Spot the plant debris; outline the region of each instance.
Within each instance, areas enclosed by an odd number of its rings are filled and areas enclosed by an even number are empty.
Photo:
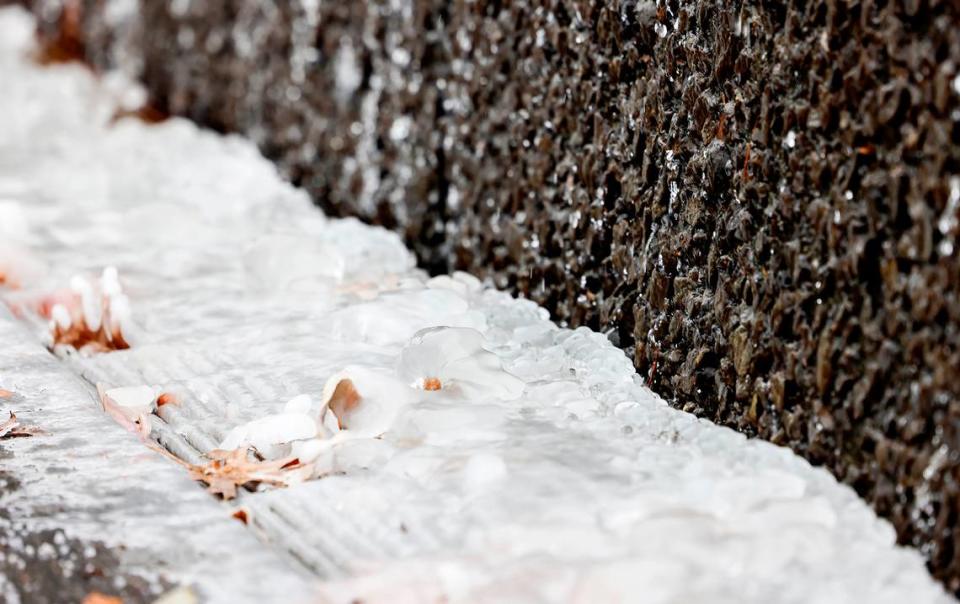
[[[7,420],[0,424],[0,439],[23,437],[31,437],[45,434],[47,433],[39,428],[24,426],[20,423],[15,413],[11,411]]]
[[[103,410],[120,425],[127,430],[138,435],[145,440],[151,432],[151,427],[148,417],[157,409],[157,396],[154,390],[147,386],[139,386],[109,389],[98,383],[96,387]]]
[[[65,0],[58,19],[53,24],[50,31],[41,32],[41,45],[35,57],[36,61],[42,65],[47,65],[71,62],[85,62],[86,54],[83,33],[83,5],[82,0]]]
[[[157,124],[166,121],[170,115],[149,104],[144,104],[135,109],[119,109],[111,116],[110,123],[115,124],[124,119],[135,119],[148,124]]]
[[[68,346],[80,351],[103,352],[130,348],[128,337],[132,324],[129,300],[123,292],[116,269],[108,267],[99,279],[92,281],[78,275],[71,280],[71,289],[59,291],[42,299],[38,305],[38,313],[49,321],[53,347]]]
[[[107,595],[100,592],[92,592],[84,597],[82,604],[123,604],[123,600],[120,597]]]
[[[251,459],[253,448],[243,447],[230,451],[215,449],[206,455],[211,460],[203,465],[195,465],[178,460],[181,464],[188,468],[190,478],[206,483],[208,492],[215,495],[221,495],[226,501],[237,497],[237,487],[252,488],[262,483],[278,487],[286,487],[303,481],[311,477],[313,467],[301,464],[299,458],[290,458],[273,461],[262,461]]]
[[[176,395],[171,393],[163,392],[157,397],[156,402],[157,407],[161,407],[165,405],[171,405],[180,406],[181,402],[179,397]]]

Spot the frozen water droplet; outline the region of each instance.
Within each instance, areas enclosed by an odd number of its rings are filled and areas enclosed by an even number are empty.
[[[784,140],[784,144],[786,147],[791,149],[795,147],[796,141],[796,133],[791,129],[786,135]]]

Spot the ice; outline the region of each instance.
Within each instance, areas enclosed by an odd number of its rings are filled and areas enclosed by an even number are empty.
[[[22,59],[31,38],[22,12],[0,11],[0,67],[6,88],[0,98],[0,193],[6,230],[29,233],[0,252],[0,268],[23,277],[20,290],[0,293],[10,303],[33,296],[60,304],[57,292],[74,281],[81,302],[60,318],[94,323],[97,274],[111,319],[138,333],[129,349],[81,356],[59,347],[60,366],[92,384],[176,394],[178,404],[164,404],[149,416],[150,438],[186,460],[201,461],[216,447],[245,443],[316,464],[318,478],[287,488],[239,494],[265,550],[290,553],[288,564],[320,577],[330,602],[467,601],[606,602],[947,602],[916,551],[896,547],[892,529],[849,489],[789,451],[756,441],[671,408],[645,387],[626,355],[590,329],[561,330],[535,304],[496,292],[463,274],[430,278],[418,269],[397,235],[350,220],[326,219],[245,140],[208,133],[176,118],[155,126],[128,119],[109,124],[117,103],[127,96],[118,80],[98,79],[78,65],[40,69]],[[180,525],[164,511],[141,521],[151,537],[168,544]],[[337,53],[343,72],[337,95],[354,95],[356,50],[344,45]],[[55,426],[84,444],[126,437],[81,424]],[[230,581],[223,581],[220,601],[254,601]],[[25,306],[22,314],[38,335],[50,328]],[[94,496],[81,491],[64,496],[82,509]],[[267,585],[273,578],[253,567],[241,573]],[[145,479],[113,473],[111,480],[142,486]],[[103,417],[92,400],[86,409],[91,419]],[[377,103],[376,81],[362,102]],[[213,502],[196,486],[196,499]]]
[[[110,405],[116,410],[131,420],[137,420],[140,416],[150,414],[156,407],[158,393],[152,388],[148,386],[132,386],[111,389],[104,392],[104,405]]]
[[[349,366],[329,378],[323,390],[324,410],[336,416],[338,427],[350,437],[356,435],[370,437],[379,437],[392,427],[394,421],[404,406],[412,403],[416,397],[416,392],[389,372],[369,369],[361,366]]]
[[[254,447],[261,452],[266,452],[275,446],[301,440],[311,439],[317,436],[317,421],[315,417],[305,413],[285,412],[267,416],[234,428],[220,444],[219,449],[230,450],[249,445]]]
[[[339,282],[342,278],[344,270],[344,260],[335,250],[308,236],[270,235],[256,240],[244,254],[244,260],[250,280],[250,287],[271,291],[320,289],[321,293],[330,284]]]
[[[471,309],[466,300],[454,292],[442,289],[420,289],[411,291],[388,292],[374,300],[339,310],[330,316],[331,336],[340,339],[355,339],[379,345],[403,344],[418,331],[427,328],[437,326],[483,329],[486,323],[482,314]]]
[[[473,328],[433,327],[418,331],[400,353],[399,374],[414,387],[430,392],[459,394],[475,398],[487,396],[506,399],[517,399],[525,389],[523,381],[505,371],[498,357],[484,348],[486,341],[482,334]]]

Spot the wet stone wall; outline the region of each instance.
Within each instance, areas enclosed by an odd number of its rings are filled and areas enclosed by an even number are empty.
[[[408,0],[354,2],[164,1],[81,0],[67,5],[79,17],[86,58],[97,69],[120,65],[146,82],[155,109],[252,137],[290,179],[305,188],[332,215],[353,215],[400,231],[430,270],[466,269],[546,306],[560,323],[600,329],[629,353],[654,390],[678,407],[783,445],[830,469],[895,524],[901,543],[917,545],[952,592],[960,592],[960,179],[960,3],[941,0],[724,1]],[[47,35],[63,30],[59,0],[36,1]]]

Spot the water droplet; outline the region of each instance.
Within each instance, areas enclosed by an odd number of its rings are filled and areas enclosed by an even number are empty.
[[[795,147],[796,141],[796,133],[791,129],[786,135],[784,140],[784,144],[786,147],[791,149]]]

